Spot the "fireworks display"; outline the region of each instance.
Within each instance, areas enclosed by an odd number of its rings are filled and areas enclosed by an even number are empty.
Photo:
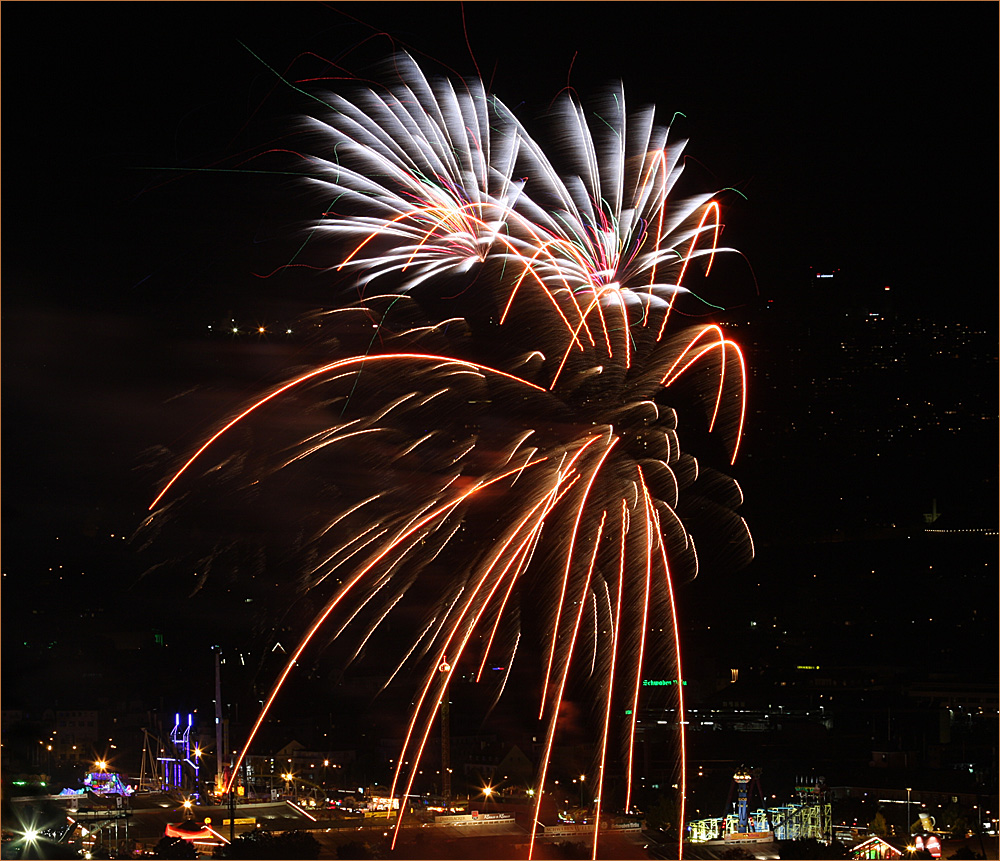
[[[331,278],[355,295],[316,315],[330,353],[324,364],[300,371],[232,416],[177,468],[151,506],[151,524],[182,502],[190,486],[224,475],[231,489],[258,498],[290,482],[312,501],[302,527],[300,593],[315,611],[267,699],[243,755],[306,649],[332,643],[354,661],[380,641],[395,658],[385,685],[416,684],[391,794],[410,794],[452,677],[470,673],[499,700],[517,666],[533,681],[532,717],[542,721],[544,740],[535,787],[536,822],[568,692],[592,707],[595,817],[634,809],[636,724],[644,701],[643,678],[683,679],[676,589],[707,563],[739,566],[753,555],[737,483],[709,466],[736,460],[744,421],[746,373],[740,349],[719,324],[692,322],[712,311],[701,289],[720,249],[721,211],[716,194],[675,199],[684,147],[648,108],[626,113],[623,89],[612,89],[592,105],[565,94],[552,107],[544,147],[480,81],[429,80],[407,56],[391,63],[387,84],[322,98],[329,107],[304,123],[307,154],[296,153],[322,214],[310,228],[309,249],[322,252]],[[301,412],[295,439],[249,456],[234,453],[260,421],[280,422],[289,412]],[[680,754],[680,818],[684,817],[683,685],[671,687]]]

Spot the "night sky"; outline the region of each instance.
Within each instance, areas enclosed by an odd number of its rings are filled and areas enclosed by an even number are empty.
[[[5,274],[3,291],[4,453],[4,622],[22,632],[21,602],[35,600],[40,582],[54,600],[114,607],[107,593],[132,583],[147,564],[128,541],[163,481],[170,458],[190,449],[220,417],[306,361],[296,340],[208,337],[206,329],[229,321],[277,330],[326,300],[323,280],[289,273],[262,280],[293,257],[312,213],[293,177],[252,172],[263,163],[249,157],[282,144],[296,117],[312,109],[311,99],[279,80],[365,74],[394,49],[408,49],[426,68],[466,76],[480,73],[502,100],[530,122],[567,83],[583,95],[619,77],[633,106],[652,102],[689,140],[687,175],[697,189],[734,187],[747,197],[730,196],[724,240],[744,253],[750,267],[734,268],[734,303],[754,310],[766,299],[793,310],[809,286],[809,267],[843,269],[858,292],[892,286],[899,311],[941,321],[983,321],[995,333],[996,5],[983,3],[489,3],[5,4]],[[786,483],[758,480],[755,491],[789,509]],[[980,452],[983,472],[996,474],[996,447]],[[860,296],[824,298],[831,315]],[[47,571],[65,563],[66,581]],[[165,595],[183,594],[165,582]]]

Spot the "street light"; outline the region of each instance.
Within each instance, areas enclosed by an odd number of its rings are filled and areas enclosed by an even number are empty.
[[[906,809],[906,834],[909,835],[911,831],[910,806],[910,801],[911,787],[907,787],[906,790],[907,794]]]
[[[485,798],[485,802],[484,809],[488,811],[488,803],[493,791],[493,789],[489,784],[482,789]]]

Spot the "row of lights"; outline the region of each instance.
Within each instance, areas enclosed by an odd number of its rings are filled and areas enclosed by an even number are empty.
[[[238,326],[234,325],[225,330],[233,334],[239,334],[243,331]],[[266,326],[258,326],[255,330],[257,334],[263,335],[268,333]],[[292,328],[285,328],[285,334],[292,334]],[[206,326],[209,330],[213,330],[214,327],[211,325]],[[249,332],[254,330],[245,330]]]

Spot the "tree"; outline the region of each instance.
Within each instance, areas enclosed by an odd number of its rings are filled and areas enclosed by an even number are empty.
[[[591,848],[585,844],[566,840],[568,841],[554,842],[553,847],[556,853],[556,857],[562,859],[586,859],[591,857]]]
[[[954,853],[948,856],[949,859],[960,859],[960,861],[980,861],[986,857],[967,846],[963,846]]]
[[[955,838],[965,837],[971,829],[971,824],[975,819],[968,809],[952,801],[940,813],[938,819],[940,825],[949,830]]]
[[[850,850],[838,841],[834,841],[828,845],[824,844],[813,838],[808,839],[788,840],[779,841],[779,857],[783,859],[847,859],[852,858]]]
[[[368,843],[359,841],[351,841],[337,846],[336,855],[337,859],[345,859],[345,861],[352,861],[355,859],[373,859],[376,857],[371,847]]]
[[[259,859],[276,858],[273,847],[274,838],[270,831],[256,828],[235,838],[230,844],[217,848],[212,856],[227,859]]]
[[[874,818],[869,824],[869,833],[877,836],[884,837],[887,833],[887,825],[884,817],[881,812],[877,812]]]
[[[165,836],[158,841],[153,850],[154,857],[170,859],[194,859],[198,858],[196,849],[187,841],[180,838],[170,837]]]
[[[743,861],[746,859],[752,859],[756,857],[743,847],[735,846],[722,851],[719,855],[720,859],[725,859],[725,861]]]
[[[274,839],[273,844],[278,853],[276,857],[290,859],[317,859],[321,848],[319,843],[312,834],[298,830],[293,830],[282,833]]]
[[[646,810],[646,823],[651,828],[657,828],[667,831],[672,830],[677,819],[677,805],[674,799],[666,795],[661,794],[651,806]]]
[[[833,815],[835,821],[842,821],[846,823],[857,822],[868,822],[877,807],[874,803],[866,798],[859,798],[857,795],[833,800]]]
[[[297,830],[285,832],[275,835],[268,831],[258,828],[239,836],[230,844],[216,850],[214,857],[228,859],[270,859],[276,861],[280,859],[317,859],[321,847],[317,840],[309,833]]]

